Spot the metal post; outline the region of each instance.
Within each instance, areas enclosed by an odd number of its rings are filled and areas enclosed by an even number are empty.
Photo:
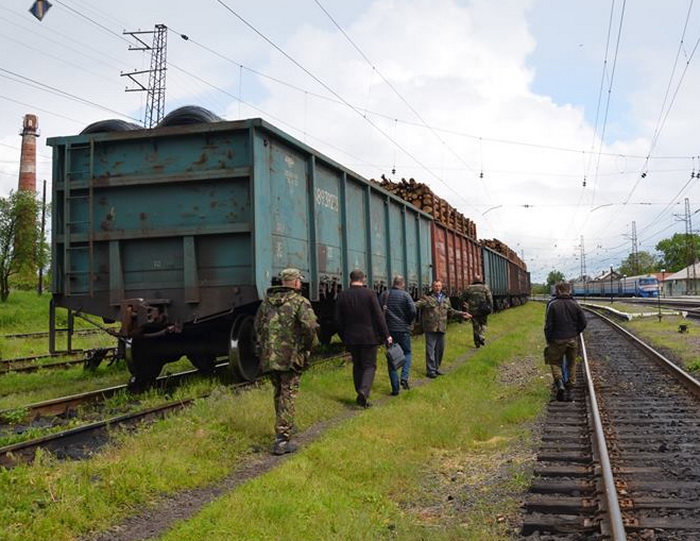
[[[38,295],[42,296],[43,290],[43,278],[44,256],[45,225],[46,219],[46,190],[47,184],[44,178],[43,183],[42,210],[41,227],[40,237],[37,246],[38,251],[37,256],[37,260],[39,267],[37,290]]]
[[[661,308],[661,284],[658,284],[657,290],[658,312],[658,319],[660,323],[662,319]],[[662,277],[662,283],[663,281],[663,276],[665,272],[665,269],[661,269]]]
[[[613,268],[611,265],[610,270],[610,302],[612,305],[613,301]]]

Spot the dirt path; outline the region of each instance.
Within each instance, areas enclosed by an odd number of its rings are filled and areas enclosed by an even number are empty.
[[[277,456],[271,455],[267,448],[260,448],[240,461],[239,468],[217,483],[206,487],[180,492],[166,496],[154,506],[137,515],[130,517],[106,531],[83,537],[83,541],[138,541],[158,538],[175,526],[178,522],[192,518],[207,504],[234,490],[244,483],[271,470],[293,455]],[[313,426],[297,436],[296,440],[302,448],[320,438],[325,432],[360,413],[362,410],[353,405],[336,417]],[[504,385],[515,385],[533,375],[522,363],[505,363],[501,369],[501,374],[499,378]],[[450,372],[469,359],[471,351],[457,360],[450,368]],[[433,511],[440,513],[454,513],[454,503],[446,502],[446,509]],[[429,384],[432,380],[425,378],[413,380],[412,387]],[[502,517],[516,529],[519,517]],[[377,408],[393,398],[387,396],[373,402]],[[495,489],[497,499],[505,496],[500,489]],[[532,452],[521,447],[518,452],[527,454]],[[459,507],[469,507],[463,502]],[[516,497],[520,494],[509,494]]]

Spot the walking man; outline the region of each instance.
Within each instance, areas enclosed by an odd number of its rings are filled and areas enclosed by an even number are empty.
[[[289,268],[281,272],[282,285],[270,287],[255,316],[254,326],[260,348],[260,359],[263,372],[269,372],[274,388],[274,402],[276,417],[275,428],[276,440],[271,453],[278,455],[295,452],[297,445],[291,441],[295,420],[295,402],[299,389],[301,372],[307,365],[310,352],[315,342],[318,324],[315,314],[308,299],[300,294],[303,277],[299,269]]]
[[[342,291],[337,297],[335,318],[339,334],[351,355],[353,364],[353,377],[356,394],[356,403],[360,406],[366,408],[370,407],[369,397],[376,371],[377,352],[379,344],[392,342],[376,293],[364,286],[365,276],[362,270],[356,269],[350,273],[350,287]]]
[[[472,317],[468,312],[456,310],[452,308],[449,297],[442,292],[442,284],[441,280],[435,280],[432,285],[432,293],[424,296],[414,304],[421,310],[421,319],[426,341],[426,374],[430,379],[445,374],[439,370],[444,352],[445,346],[445,335],[447,327],[448,318],[459,317],[463,319],[468,319]]]
[[[471,323],[472,322],[474,343],[477,348],[485,345],[485,332],[487,324],[488,316],[493,310],[493,297],[489,287],[483,281],[480,276],[476,276],[471,284],[464,293],[463,299],[465,307],[472,316]]]
[[[579,350],[579,336],[587,326],[587,320],[583,311],[571,294],[571,283],[563,282],[555,285],[555,298],[549,301],[546,308],[544,332],[547,344],[544,353],[545,363],[550,365],[558,401],[572,401],[571,390],[575,386],[577,371],[577,358]],[[564,361],[568,369],[568,378],[565,382],[562,370]]]
[[[400,383],[401,388],[408,390],[410,386],[409,382],[411,363],[411,330],[413,321],[416,316],[416,308],[413,300],[405,289],[405,280],[402,276],[398,275],[394,278],[392,288],[380,294],[380,303],[383,308],[388,329],[394,343],[398,344],[404,352],[405,362],[401,370]],[[390,381],[392,390],[391,394],[395,396],[399,394],[399,377],[396,371],[392,369],[391,364],[387,362]]]

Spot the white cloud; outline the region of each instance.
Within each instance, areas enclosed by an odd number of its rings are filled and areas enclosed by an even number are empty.
[[[370,67],[313,1],[289,3],[273,0],[230,7],[358,110],[352,110],[218,3],[192,5],[187,1],[99,3],[68,0],[54,7],[41,24],[28,18],[25,9],[0,7],[0,44],[6,52],[0,67],[114,110],[106,111],[18,83],[1,71],[0,194],[15,188],[22,114],[37,112],[41,128],[39,177],[50,176],[46,136],[71,135],[96,120],[122,115],[141,119],[143,96],[123,92],[128,83],[118,72],[148,68],[148,57],[129,51],[121,32],[166,23],[173,31],[168,36],[168,109],[187,103],[202,105],[227,118],[260,116],[368,178],[391,173],[424,181],[477,224],[480,238],[497,237],[524,254],[537,281],[554,268],[572,277],[581,270],[575,256],[583,236],[590,274],[619,263],[631,250],[630,234],[635,221],[641,249],[652,250],[658,230],[662,239],[684,228],[673,215],[682,212],[683,197],[698,197],[693,183],[686,186],[697,150],[695,120],[700,114],[694,90],[700,81],[691,46],[698,37],[693,13],[667,104],[675,101],[655,146],[651,147],[688,6],[675,0],[662,6],[649,0],[627,4],[617,58],[615,34],[608,51],[606,73],[602,78],[607,28],[618,28],[619,5],[610,25],[610,2],[563,3],[558,0],[505,1],[409,0],[321,1],[371,63]],[[387,78],[423,120],[418,119],[381,77]],[[251,73],[251,68],[304,90],[297,90]],[[688,59],[690,64],[677,96],[673,93]],[[605,118],[605,145],[598,144]],[[658,160],[659,155],[686,158]],[[247,104],[236,101],[239,90]],[[652,149],[652,160],[643,159]]]

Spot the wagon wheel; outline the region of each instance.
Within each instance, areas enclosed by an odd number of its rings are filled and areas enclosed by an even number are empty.
[[[250,316],[244,316],[242,320],[236,321],[232,327],[229,345],[229,364],[235,378],[245,381],[253,381],[260,373],[260,366],[259,359],[256,353],[255,340],[254,319]]]
[[[146,388],[152,385],[162,370],[163,365],[163,361],[159,359],[156,351],[151,348],[149,344],[141,340],[127,339],[125,346],[125,351],[124,353],[127,366],[132,375],[131,386],[137,388]]]
[[[190,361],[198,370],[201,374],[206,375],[211,375],[215,372],[216,360],[216,356],[213,354],[194,354],[186,356]]]

